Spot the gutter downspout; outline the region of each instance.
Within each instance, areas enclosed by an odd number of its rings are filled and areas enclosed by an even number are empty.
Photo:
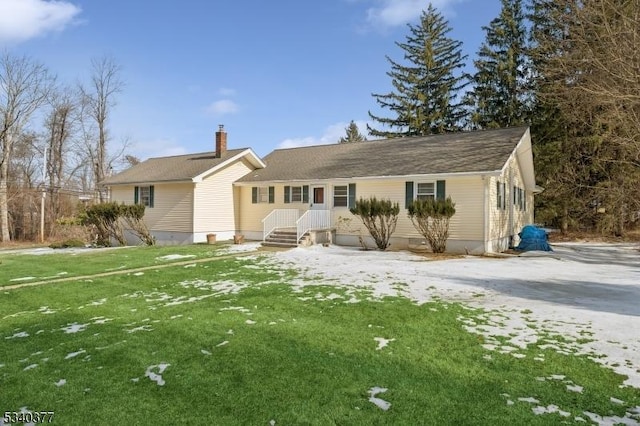
[[[489,203],[490,195],[490,178],[483,174],[482,178],[484,182],[484,198],[483,200],[484,204],[483,213],[484,211],[483,224],[483,236],[484,252],[489,254],[490,250],[490,241],[489,243],[490,235],[490,201]]]
[[[509,207],[509,232],[508,236],[509,240],[508,244],[508,248],[512,248],[515,234],[514,229],[514,206],[515,208],[514,199],[514,193],[515,195],[514,186],[514,173],[512,165],[510,164],[509,169],[509,185],[508,189],[509,197],[509,201],[508,205]],[[511,159],[510,163],[514,160],[515,159]],[[506,197],[507,190],[504,195]]]

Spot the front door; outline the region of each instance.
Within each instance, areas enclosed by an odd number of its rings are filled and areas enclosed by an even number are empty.
[[[318,210],[322,210],[326,209],[325,190],[325,186],[311,186],[311,209]]]

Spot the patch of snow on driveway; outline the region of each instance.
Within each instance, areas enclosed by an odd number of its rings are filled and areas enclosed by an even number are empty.
[[[508,351],[535,343],[564,354],[583,354],[627,377],[626,385],[640,388],[640,303],[640,259],[636,247],[629,245],[583,244],[555,244],[553,255],[500,258],[466,257],[435,261],[407,252],[362,251],[358,249],[335,246],[324,247],[319,245],[279,252],[262,260],[272,267],[298,270],[301,276],[290,281],[295,290],[310,285],[327,285],[349,290],[369,290],[373,297],[404,296],[420,304],[435,300],[461,302],[471,307],[488,310],[485,324],[463,324],[468,331],[480,334],[498,351]],[[561,335],[562,339],[554,340],[551,335]]]

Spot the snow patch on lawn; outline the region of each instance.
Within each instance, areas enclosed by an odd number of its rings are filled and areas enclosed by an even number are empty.
[[[631,417],[631,413],[626,413],[624,417],[614,416],[602,416],[591,412],[585,411],[584,414],[593,422],[600,426],[610,426],[625,425],[636,426],[640,424],[640,423]]]
[[[173,260],[185,259],[194,258],[197,256],[193,255],[186,255],[174,254],[170,254],[164,256],[156,257],[156,260],[166,261]]]
[[[382,399],[376,397],[378,394],[386,392],[388,388],[374,387],[368,391],[370,395],[369,400],[371,402],[377,406],[384,411],[388,411],[392,404]]]
[[[579,393],[583,393],[583,387],[578,385],[567,385],[566,387],[568,391]]]
[[[80,350],[76,352],[72,352],[66,355],[64,359],[70,359],[75,357],[81,354],[86,353],[86,350],[82,349],[80,349]]]
[[[151,325],[143,325],[141,326],[135,327],[131,329],[127,329],[126,331],[130,334],[133,333],[140,331],[145,331],[150,332],[148,331],[153,331],[153,327],[152,329]]]
[[[11,336],[5,337],[5,339],[6,339],[25,338],[30,336],[29,335],[27,332],[23,331],[20,332],[15,333]]]
[[[374,342],[375,340],[378,344],[378,347],[377,345],[376,350],[380,350],[387,346],[389,343],[395,341],[395,338],[389,339],[388,339],[381,337],[374,337]]]
[[[622,375],[629,376],[624,385],[640,388],[640,333],[633,330],[640,330],[640,264],[635,247],[627,245],[556,244],[552,256],[495,258],[471,256],[435,261],[407,252],[362,251],[356,248],[317,245],[297,248],[254,259],[264,267],[283,270],[292,269],[299,273],[298,277],[289,280],[295,292],[303,292],[305,287],[322,285],[350,292],[368,293],[373,300],[386,296],[405,296],[420,305],[432,301],[459,302],[478,310],[459,317],[468,331],[483,336],[485,349],[521,356],[519,351],[535,344],[542,349],[553,350],[564,355],[584,355]],[[544,363],[544,356],[538,355],[535,360]],[[340,303],[347,303],[345,299],[336,300]]]
[[[145,372],[145,377],[148,377],[152,381],[156,382],[158,386],[165,386],[165,381],[162,376],[166,368],[171,365],[167,363],[161,363],[157,365],[152,365],[147,368]],[[152,371],[157,368],[157,372]]]
[[[534,413],[534,414],[538,415],[547,414],[558,413],[560,416],[565,417],[570,417],[572,413],[561,410],[558,406],[552,404],[545,407],[543,406],[537,406],[533,408],[532,409]]]
[[[60,330],[62,330],[66,333],[68,334],[81,332],[85,330],[87,328],[88,324],[79,324],[76,322],[72,323],[71,323],[64,327],[60,328]]]
[[[239,253],[250,252],[259,250],[261,247],[261,242],[252,242],[248,243],[229,245],[225,246],[216,252],[216,255],[221,255]]]

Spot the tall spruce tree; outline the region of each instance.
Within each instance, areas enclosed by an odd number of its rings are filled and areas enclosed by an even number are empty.
[[[367,140],[365,136],[361,134],[357,125],[352,119],[349,125],[345,128],[346,136],[339,138],[339,143],[349,143],[366,141]]]
[[[534,103],[531,118],[531,131],[534,136],[533,141],[534,162],[538,183],[546,189],[535,198],[536,204],[536,220],[567,232],[571,225],[577,225],[578,221],[575,214],[584,195],[578,180],[584,177],[584,165],[580,165],[580,135],[583,131],[571,125],[553,93],[556,89],[553,80],[559,76],[551,73],[549,65],[559,55],[566,55],[570,50],[570,41],[568,37],[568,20],[575,16],[568,7],[555,0],[531,0],[528,18],[531,24],[528,53],[532,64],[532,76],[531,85],[534,95]]]
[[[378,137],[396,137],[425,135],[456,131],[460,129],[466,113],[458,99],[460,93],[468,84],[469,78],[463,71],[467,56],[462,53],[462,42],[447,37],[451,29],[446,19],[430,4],[427,10],[422,12],[419,24],[415,26],[408,23],[409,33],[405,43],[395,43],[404,53],[405,65],[395,61],[387,57],[392,69],[386,74],[392,78],[393,91],[386,94],[372,94],[379,106],[393,114],[389,117],[378,116],[369,111],[370,118],[384,127],[378,129],[367,126],[370,135]]]
[[[520,125],[526,121],[529,95],[527,77],[527,63],[525,17],[521,0],[501,0],[502,8],[499,16],[492,20],[489,26],[482,27],[486,34],[486,38],[478,53],[478,59],[474,61],[476,72],[473,78],[474,89],[469,93],[467,100],[472,106],[471,127],[476,128],[496,128]]]

